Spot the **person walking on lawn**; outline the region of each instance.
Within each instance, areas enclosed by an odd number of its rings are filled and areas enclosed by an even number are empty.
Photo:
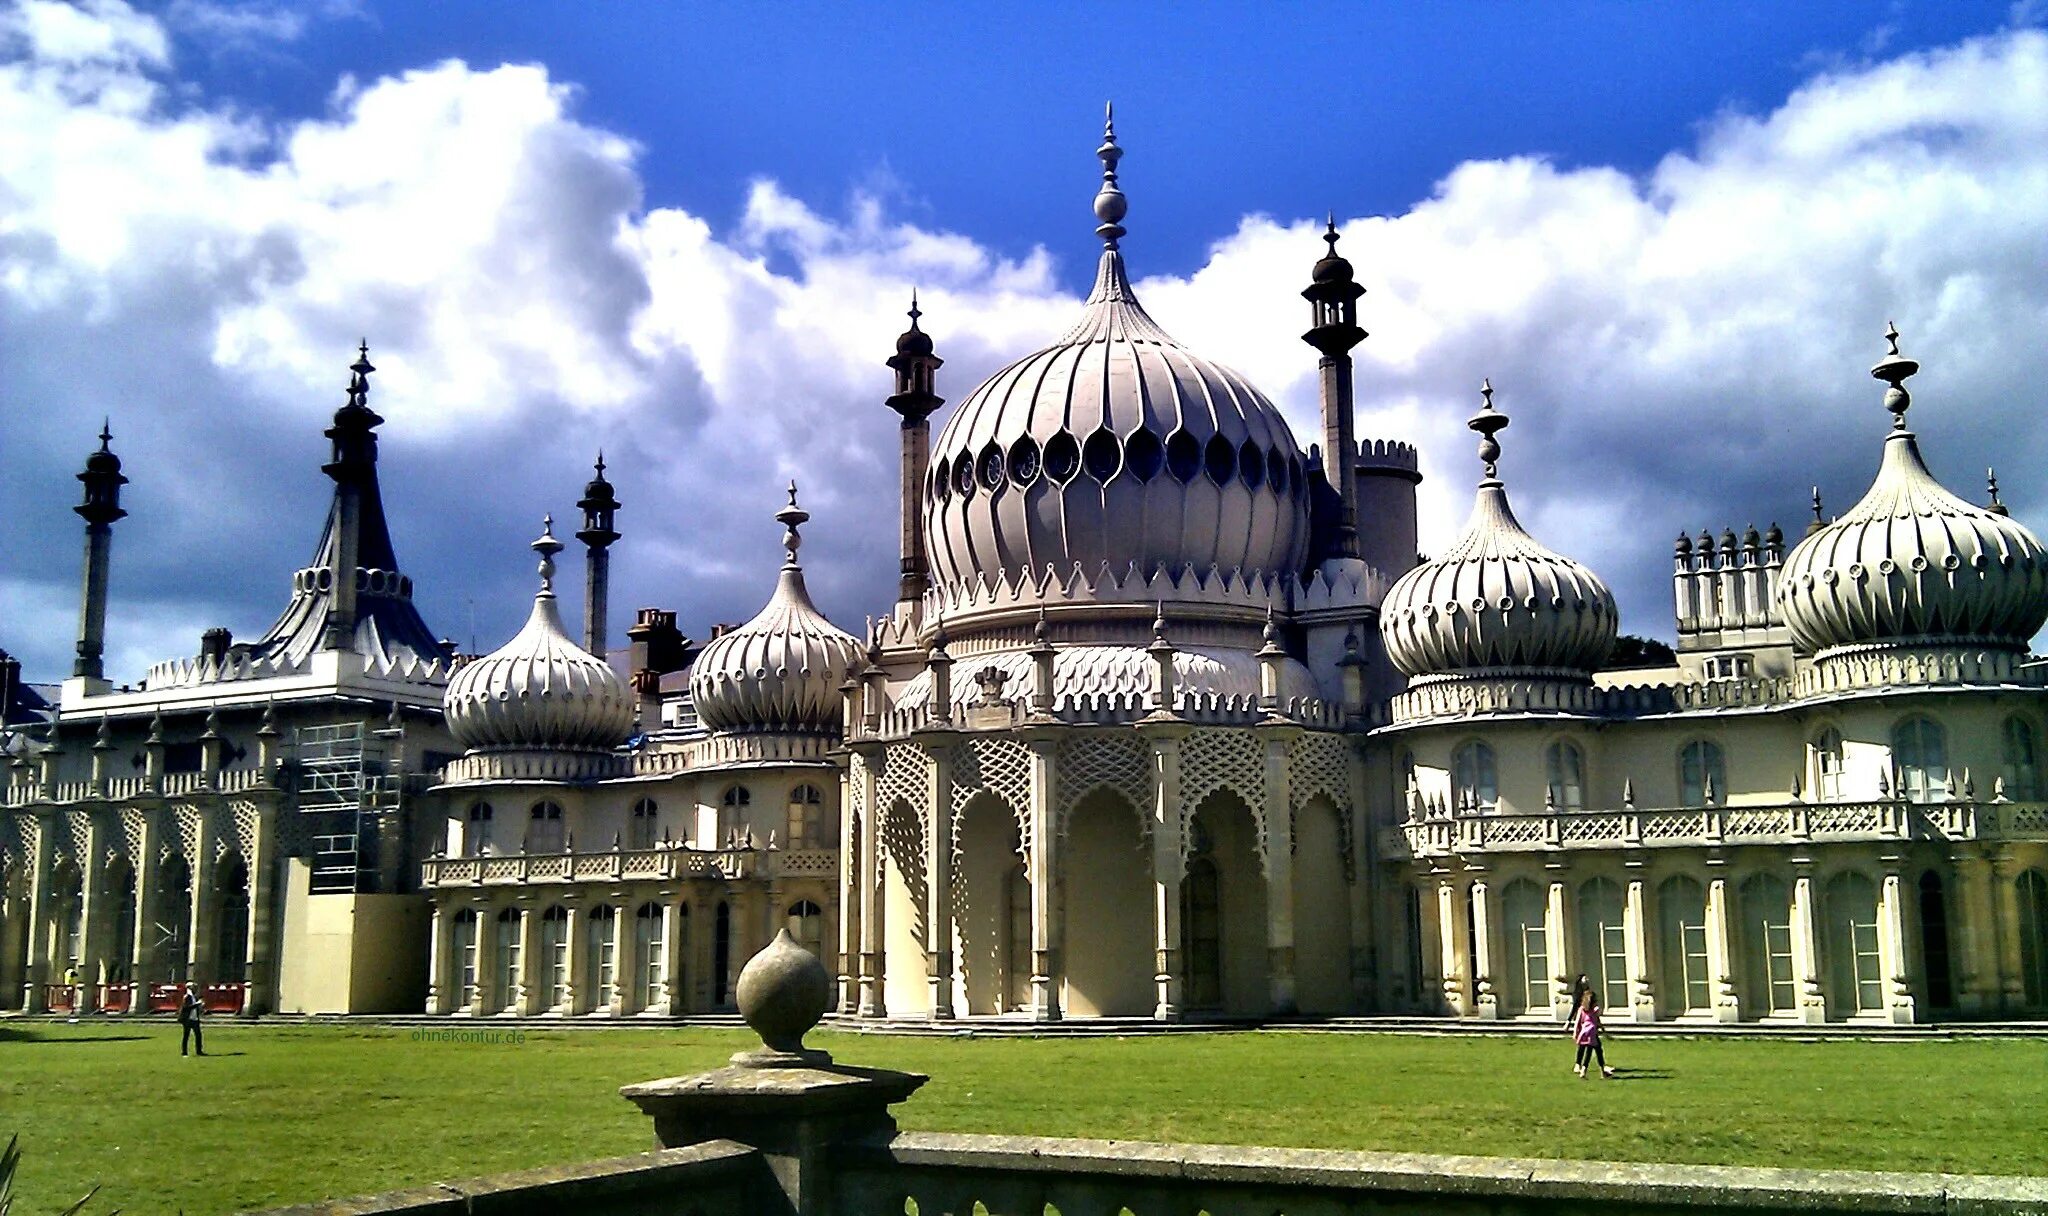
[[[1601,1039],[1600,1012],[1593,993],[1588,990],[1581,995],[1577,1010],[1569,1027],[1578,1046],[1574,1072],[1583,1079],[1587,1074],[1589,1065],[1597,1061],[1602,1079],[1612,1079],[1615,1071],[1606,1065]]]
[[[197,1055],[204,1056],[201,1022],[204,1007],[195,984],[187,982],[178,1013],[178,1020],[181,1026],[181,1056],[186,1055],[188,1046],[196,1050]]]

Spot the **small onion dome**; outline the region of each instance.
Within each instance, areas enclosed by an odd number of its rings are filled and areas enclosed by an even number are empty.
[[[796,555],[800,544],[799,527],[810,515],[797,506],[795,483],[790,484],[788,505],[775,516],[785,527],[786,556],[774,593],[764,608],[747,623],[710,641],[697,657],[690,675],[690,690],[699,720],[715,733],[835,733],[840,727],[842,708],[840,687],[862,652],[857,640],[832,624],[811,602]]]
[[[2048,552],[2031,532],[2012,518],[1954,495],[1933,478],[1903,417],[1911,399],[1901,384],[1919,365],[1898,355],[1896,330],[1891,330],[1891,351],[1872,371],[1890,385],[1885,399],[1895,418],[1874,483],[1855,507],[1813,532],[1788,554],[1778,589],[1783,615],[1796,643],[1819,656],[1838,648],[1863,645],[1982,646],[2022,651],[2048,616]]]
[[[565,633],[552,588],[555,555],[564,546],[553,537],[551,516],[533,547],[540,555],[541,587],[525,627],[503,647],[455,672],[444,694],[444,710],[451,733],[467,751],[608,751],[626,739],[634,721],[634,700],[624,680],[605,661],[576,645]]]
[[[1329,247],[1326,254],[1315,263],[1312,269],[1312,281],[1317,284],[1334,283],[1348,283],[1353,281],[1354,273],[1350,263],[1337,253],[1336,247],[1339,235],[1334,226],[1334,216],[1332,212],[1327,221],[1326,232],[1323,237]]]
[[[110,446],[111,437],[110,422],[103,422],[99,448],[88,455],[85,462],[85,472],[89,475],[97,474],[101,475],[120,474],[122,467],[122,463],[116,454],[111,451]]]
[[[1493,434],[1508,423],[1505,415],[1492,408],[1490,383],[1483,389],[1484,407],[1467,425],[1484,436],[1479,450],[1486,467],[1468,528],[1445,554],[1408,572],[1391,587],[1382,605],[1381,632],[1389,658],[1408,677],[1420,679],[1460,676],[1511,675],[1585,678],[1607,658],[1617,633],[1618,611],[1614,597],[1599,577],[1586,567],[1543,546],[1518,524],[1495,468],[1500,449]]]
[[[934,346],[931,337],[922,331],[918,322],[922,314],[918,306],[916,294],[913,289],[911,306],[908,312],[911,327],[898,337],[895,349],[899,355],[921,356],[933,354]]]

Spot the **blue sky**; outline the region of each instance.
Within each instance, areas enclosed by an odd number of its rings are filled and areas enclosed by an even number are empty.
[[[688,632],[751,615],[771,586],[782,483],[796,477],[815,516],[803,550],[820,606],[853,631],[893,599],[895,428],[883,367],[910,285],[921,286],[949,400],[1065,329],[1089,278],[1101,103],[1117,101],[1132,265],[1149,308],[1181,341],[1248,374],[1311,439],[1316,395],[1299,291],[1333,209],[1364,284],[1359,431],[1421,445],[1424,548],[1442,548],[1463,524],[1475,471],[1463,422],[1484,375],[1513,419],[1502,469],[1525,524],[1615,586],[1629,631],[1669,636],[1669,544],[1678,530],[1802,523],[1811,485],[1839,511],[1867,486],[1886,419],[1866,373],[1893,318],[1924,365],[1913,416],[1937,475],[1974,498],[1992,462],[2019,517],[2042,527],[2048,437],[2035,421],[2048,349],[2048,44],[2037,5],[2022,4],[950,6],[272,3],[0,0],[0,641],[42,679],[63,674],[76,616],[75,473],[105,412],[134,481],[116,538],[110,664],[120,679],[195,648],[205,626],[260,632],[313,546],[329,487],[317,469],[358,336],[370,337],[394,539],[431,626],[487,650],[516,629],[532,589],[526,543],[544,510],[565,518],[601,445],[625,501],[613,604],[676,607]]]

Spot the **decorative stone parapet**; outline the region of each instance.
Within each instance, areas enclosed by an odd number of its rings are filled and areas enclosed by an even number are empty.
[[[422,862],[422,886],[431,890],[530,885],[566,885],[592,881],[769,878],[784,877],[834,877],[838,871],[838,849],[736,849],[706,850],[672,847],[644,849],[621,849],[566,853],[530,853],[464,858],[431,858]]]

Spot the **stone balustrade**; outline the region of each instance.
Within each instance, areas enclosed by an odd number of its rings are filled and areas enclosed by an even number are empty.
[[[1925,839],[1947,841],[2048,839],[2048,803],[1963,801],[1923,804],[1894,800],[1819,803],[1789,802],[1776,805],[1598,809],[1520,814],[1461,814],[1415,818],[1381,837],[1389,856],[1423,858],[1481,853],[1538,852],[1579,849],[1711,847]]]
[[[494,856],[429,858],[422,863],[422,886],[433,891],[495,886],[562,885],[606,881],[802,877],[832,877],[837,874],[839,855],[836,849],[735,849],[705,850],[682,847],[642,848],[555,853],[524,853]]]
[[[853,732],[853,742],[893,742],[942,726],[965,730],[1006,730],[1028,723],[1026,699],[985,707],[969,705],[950,722],[941,723],[925,704],[885,710],[875,716],[872,728]],[[1156,712],[1149,692],[1062,695],[1053,704],[1052,721],[1065,726],[1131,725]],[[1256,695],[1182,694],[1175,696],[1172,713],[1189,724],[1201,726],[1250,726],[1273,718]],[[1282,700],[1277,715],[1308,729],[1339,730],[1348,724],[1343,705],[1305,696]]]

